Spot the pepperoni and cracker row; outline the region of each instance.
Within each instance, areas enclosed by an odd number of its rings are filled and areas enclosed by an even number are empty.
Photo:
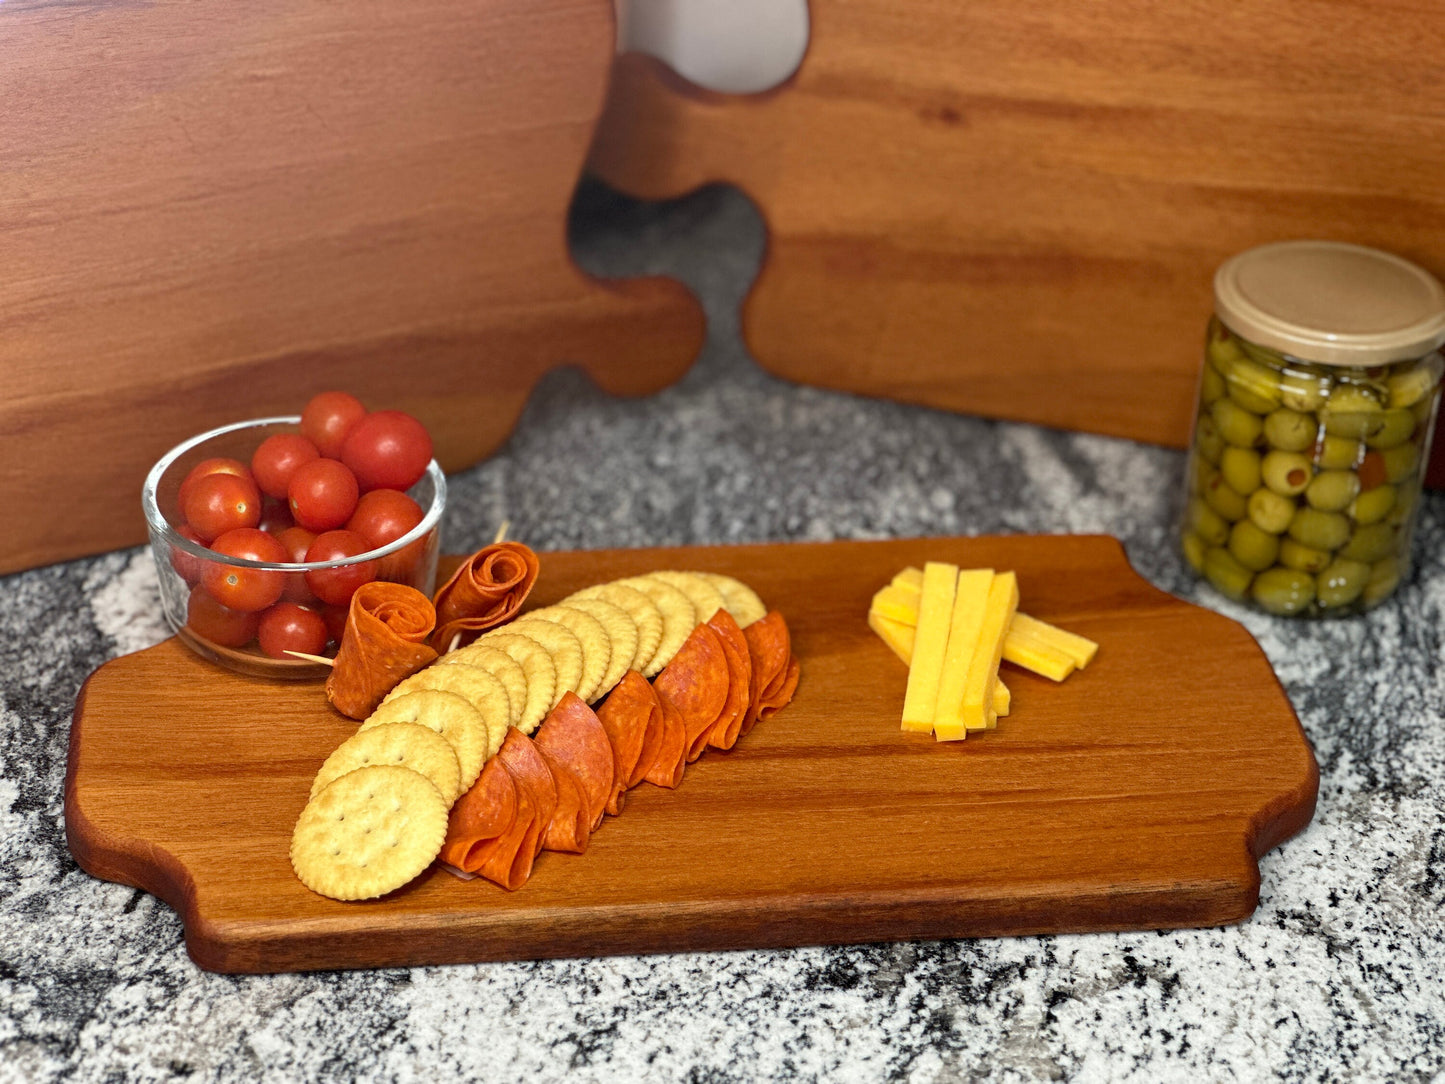
[[[328,700],[340,713],[359,721],[373,713],[388,693],[402,680],[436,660],[438,653],[425,643],[435,626],[436,614],[431,602],[424,594],[407,585],[378,580],[361,585],[352,596],[340,645],[325,687]]]

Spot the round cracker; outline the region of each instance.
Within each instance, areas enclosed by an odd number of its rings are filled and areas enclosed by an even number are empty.
[[[637,629],[637,648],[628,668],[645,672],[656,652],[662,636],[663,620],[661,611],[649,597],[640,591],[617,583],[606,583],[587,588],[564,600],[562,604],[570,604],[575,599],[597,598],[619,607],[631,617]]]
[[[755,591],[745,583],[727,575],[715,573],[699,573],[706,579],[718,588],[724,599],[724,604],[740,627],[745,627],[766,616],[767,608]]]
[[[525,635],[541,644],[552,658],[556,674],[553,697],[549,708],[555,706],[567,692],[576,692],[583,673],[584,652],[579,639],[571,630],[557,622],[529,614],[518,619],[506,626],[507,631],[519,635]]]
[[[317,794],[302,811],[294,829],[290,855],[295,874],[310,890],[337,900],[362,900],[384,895],[410,882],[435,860],[444,842],[448,823],[448,807],[434,785],[423,776],[407,768],[388,765],[361,767],[337,778]]]
[[[660,580],[677,588],[693,603],[698,623],[709,621],[719,610],[726,609],[725,600],[720,590],[712,583],[697,572],[674,570],[662,570],[647,574],[651,578]]]
[[[490,754],[490,729],[481,710],[461,693],[433,687],[414,686],[394,696],[390,695],[359,728],[364,730],[394,722],[415,722],[435,730],[450,743],[459,763],[459,791],[464,794],[475,781]]]
[[[657,606],[663,616],[662,634],[657,650],[642,672],[645,677],[652,678],[669,663],[699,622],[696,610],[685,594],[676,587],[648,575],[644,575],[620,581],[623,586],[631,587],[648,596]]]
[[[557,681],[556,670],[550,655],[542,645],[532,638],[508,631],[504,628],[485,634],[488,643],[503,650],[521,665],[527,680],[527,696],[516,728],[529,736],[545,717],[552,705]]]
[[[574,598],[551,608],[558,610],[568,610],[589,615],[598,621],[608,638],[611,649],[609,661],[589,702],[594,702],[610,693],[630,668],[638,650],[638,627],[625,610],[600,598]]]
[[[589,613],[566,606],[556,605],[532,612],[520,621],[535,618],[553,622],[569,630],[578,640],[581,650],[581,672],[574,691],[585,702],[592,702],[611,661],[612,649],[610,637],[600,621]]]
[[[409,768],[424,776],[436,787],[449,808],[459,796],[460,770],[458,758],[451,744],[439,733],[422,724],[409,722],[391,722],[358,731],[339,746],[323,764],[312,783],[311,797],[337,778],[355,769],[375,764],[388,764]]]
[[[516,726],[520,720],[527,695],[527,678],[520,664],[503,650],[486,644],[475,642],[456,651],[445,654],[438,660],[438,664],[462,664],[476,666],[491,673],[501,681],[507,692],[511,710],[508,722],[508,726]]]

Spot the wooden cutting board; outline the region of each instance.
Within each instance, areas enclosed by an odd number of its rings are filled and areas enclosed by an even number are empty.
[[[1229,255],[1266,241],[1321,236],[1384,247],[1445,275],[1445,98],[1434,66],[1419,60],[1445,50],[1445,6],[1370,6],[1326,0],[1242,0],[1229,4],[1081,4],[1065,0],[810,0],[810,43],[798,72],[775,91],[745,98],[701,91],[649,56],[621,57],[589,164],[610,185],[645,198],[668,198],[710,182],[737,183],[756,202],[768,226],[767,256],[743,311],[746,342],[763,367],[791,380],[967,412],[1179,446],[1188,440],[1213,271]]]
[[[1258,902],[1257,857],[1306,825],[1313,814],[1319,774],[1308,742],[1262,651],[1241,625],[1156,590],[1131,571],[1118,541],[1105,537],[1021,536],[545,554],[535,601],[544,605],[589,582],[666,567],[710,569],[743,577],[788,618],[803,671],[795,701],[726,753],[708,752],[671,792],[643,783],[580,857],[543,853],[528,884],[511,895],[485,881],[464,882],[438,868],[379,902],[341,903],[309,893],[289,868],[289,838],[319,764],[355,727],[327,709],[320,686],[271,684],[213,668],[173,640],[105,664],[88,679],[75,709],[64,803],[69,847],[84,870],[156,893],[182,914],[190,955],[208,970],[263,972],[526,958],[1224,924],[1245,920]],[[864,624],[870,595],[900,568],[930,559],[1016,570],[1026,610],[1100,641],[1097,661],[1059,685],[1007,667],[1014,710],[996,729],[953,744],[899,731],[906,669]]]
[[[374,408],[408,409],[429,424],[443,469],[468,467],[505,440],[534,383],[552,367],[578,363],[608,392],[649,394],[679,377],[702,346],[703,313],[681,283],[656,278],[604,283],[582,273],[567,255],[566,214],[605,95],[615,40],[611,0],[258,0],[244,4],[157,0],[145,3],[77,4],[45,1],[0,4],[0,496],[9,518],[0,540],[0,573],[143,541],[139,485],[151,463],[176,442],[216,424],[299,411],[310,394],[332,386],[352,391]]]

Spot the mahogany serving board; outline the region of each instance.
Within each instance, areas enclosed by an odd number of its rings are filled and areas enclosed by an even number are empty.
[[[69,846],[84,870],[156,893],[182,914],[189,953],[205,969],[253,972],[1011,934],[1214,925],[1244,920],[1258,902],[1258,856],[1309,823],[1319,776],[1309,744],[1263,653],[1241,625],[1156,590],[1130,570],[1119,542],[1108,537],[1018,536],[545,554],[535,601],[542,605],[593,581],[665,567],[709,569],[742,576],[788,618],[803,671],[795,701],[726,753],[708,752],[671,792],[643,783],[580,857],[543,853],[530,882],[515,894],[436,869],[383,900],[344,904],[309,893],[291,873],[289,838],[319,764],[355,727],[329,710],[319,685],[272,684],[219,670],[172,641],[105,664],[90,677],[76,705],[64,802]],[[950,745],[898,730],[906,669],[864,624],[871,593],[901,567],[931,559],[1017,570],[1026,610],[1100,641],[1097,661],[1059,685],[1006,666],[1014,710],[996,729]]]
[[[0,538],[0,573],[143,541],[139,483],[158,456],[186,437],[230,421],[298,412],[311,393],[333,386],[352,391],[373,407],[409,410],[429,425],[444,470],[468,467],[505,440],[536,380],[555,367],[576,363],[613,394],[651,394],[682,375],[702,345],[703,312],[682,284],[657,277],[604,283],[581,272],[567,254],[566,214],[606,93],[615,39],[611,0],[265,0],[236,4],[167,0],[100,4],[14,0],[0,4],[0,481],[9,521]]]
[[[741,97],[702,91],[650,56],[621,57],[588,165],[608,183],[636,196],[665,199],[713,181],[737,183],[756,202],[769,230],[766,257],[743,313],[746,342],[764,368],[800,382],[967,412],[1178,446],[1188,441],[1213,271],[1226,257],[1256,244],[1293,237],[1322,237],[1374,245],[1408,256],[1445,278],[1445,100],[1435,67],[1418,59],[1445,50],[1445,6],[1367,5],[1333,0],[1238,0],[1230,4],[1081,4],[1067,0],[809,0],[810,41],[798,71],[773,92]]]

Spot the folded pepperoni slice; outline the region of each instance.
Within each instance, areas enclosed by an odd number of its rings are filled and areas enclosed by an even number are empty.
[[[604,726],[591,708],[574,693],[568,692],[553,708],[535,734],[534,741],[548,756],[569,768],[581,785],[586,798],[590,828],[595,829],[600,824],[612,793],[614,774],[614,751]]]
[[[511,778],[516,794],[516,812],[512,823],[502,835],[479,852],[480,865],[474,871],[509,891],[520,888],[529,877],[535,857],[534,842],[538,830],[536,805],[531,792],[503,765],[500,769]]]
[[[639,671],[628,670],[596,712],[612,746],[614,761],[614,780],[606,812],[615,816],[620,812],[626,790],[640,782],[655,756],[663,735],[662,710],[655,691]]]
[[[591,824],[586,794],[576,776],[564,763],[548,754],[546,750],[534,742],[552,774],[557,794],[556,808],[542,836],[542,849],[559,852],[581,854],[585,852],[591,833]]]
[[[536,858],[542,849],[543,837],[557,808],[557,790],[550,769],[529,738],[512,728],[497,755],[497,759],[512,777],[517,790],[518,813],[513,825],[491,853],[479,871],[483,876],[509,890],[519,888],[529,878]]]
[[[677,787],[683,777],[687,762],[688,743],[685,724],[679,712],[666,697],[659,695],[659,703],[663,718],[663,733],[655,755],[648,765],[644,775],[645,780],[659,786],[670,789]]]
[[[671,661],[653,681],[660,699],[676,708],[686,728],[688,763],[696,760],[706,747],[708,734],[724,710],[730,686],[729,669],[721,641],[710,626],[702,624],[695,627]]]
[[[776,611],[770,611],[766,616],[742,629],[748,648],[752,665],[751,695],[749,706],[745,715],[741,733],[746,734],[757,721],[765,691],[785,676],[791,653],[790,634],[782,615]]]
[[[358,588],[352,597],[338,652],[326,684],[327,699],[346,716],[360,720],[370,715],[389,691],[403,679],[434,661],[438,653],[425,643],[435,624],[436,615],[430,600],[420,592],[406,585],[374,580]]]
[[[791,657],[784,674],[776,687],[764,693],[758,716],[759,720],[768,718],[790,702],[796,690],[800,675],[800,666],[796,657]]]
[[[468,643],[482,632],[506,622],[517,614],[536,581],[540,568],[538,557],[529,547],[517,542],[502,542],[485,547],[463,562],[434,596],[438,623],[430,641],[438,651],[446,651],[459,633],[461,644]]]
[[[510,775],[500,761],[495,758],[488,763],[471,789],[457,801],[450,812],[447,835],[440,854],[441,860],[459,869],[474,873],[478,871],[516,820],[518,811],[517,789]]]
[[[727,698],[717,720],[709,730],[706,739],[707,746],[726,750],[732,748],[739,737],[746,713],[750,705],[752,664],[745,637],[737,622],[727,610],[721,608],[706,623],[716,634],[723,649],[729,673],[729,685]]]

